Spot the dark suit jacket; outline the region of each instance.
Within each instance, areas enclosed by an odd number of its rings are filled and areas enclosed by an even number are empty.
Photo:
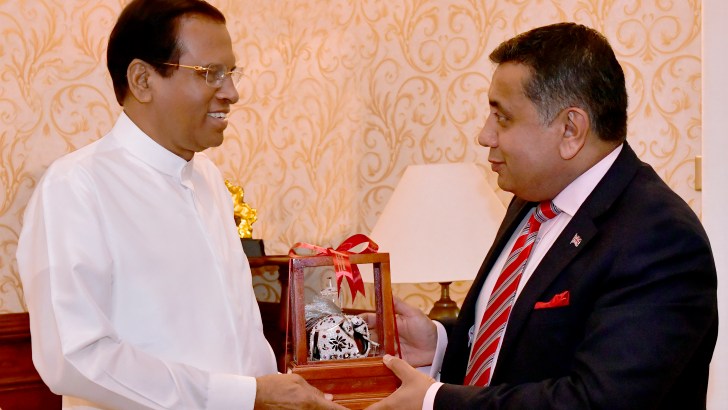
[[[515,198],[510,205],[494,242],[464,302],[459,318],[451,330],[440,379],[446,384],[439,389],[435,401],[435,409],[698,409],[705,408],[709,366],[717,336],[717,277],[708,239],[698,219],[688,205],[665,184],[649,165],[641,162],[626,142],[616,161],[577,212],[537,267],[514,305],[490,388],[462,386],[469,355],[468,331],[475,321],[475,303],[488,272],[518,224],[534,204]],[[534,310],[536,302],[545,302],[566,290],[570,296],[569,306]],[[573,241],[576,234],[582,242]]]

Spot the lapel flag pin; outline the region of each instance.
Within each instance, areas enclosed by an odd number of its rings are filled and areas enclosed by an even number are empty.
[[[580,244],[582,240],[578,233],[574,235],[570,242],[570,244],[572,244],[576,247],[578,247]]]

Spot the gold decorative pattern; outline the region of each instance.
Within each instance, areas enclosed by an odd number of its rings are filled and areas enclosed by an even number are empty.
[[[560,0],[453,0],[333,1],[285,0],[277,1],[211,0],[226,15],[239,65],[245,68],[240,101],[232,111],[224,145],[208,152],[227,178],[244,186],[247,200],[258,208],[255,237],[264,239],[268,254],[285,253],[292,244],[300,241],[332,246],[354,233],[369,233],[407,165],[425,163],[467,161],[481,164],[498,196],[506,203],[510,195],[499,190],[487,164],[487,150],[477,145],[476,137],[488,111],[487,94],[492,68],[487,54],[504,39],[539,25],[570,19],[599,29],[611,41],[627,75],[630,98],[630,144],[700,214],[700,193],[694,190],[693,158],[701,152],[701,87],[700,1]],[[107,37],[125,1],[0,0],[0,267],[0,313],[25,310],[15,257],[23,210],[42,173],[53,160],[107,133],[119,112],[104,63]],[[426,311],[439,296],[438,284],[394,285],[396,294]],[[278,299],[280,292],[266,283],[275,276],[270,272],[255,276],[261,298]],[[451,296],[461,303],[470,283],[460,282],[451,285]]]

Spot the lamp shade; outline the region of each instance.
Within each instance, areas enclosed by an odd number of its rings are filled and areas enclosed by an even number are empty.
[[[482,170],[472,163],[410,165],[406,170],[370,234],[371,239],[379,244],[380,251],[390,253],[391,281],[397,283],[444,282],[473,279],[481,265],[505,213],[505,207],[487,182]],[[364,280],[371,281],[371,270],[363,270]]]

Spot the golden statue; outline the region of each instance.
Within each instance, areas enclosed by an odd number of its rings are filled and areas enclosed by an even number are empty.
[[[244,200],[244,191],[242,187],[233,185],[227,180],[225,180],[225,184],[229,191],[233,199],[235,224],[237,225],[240,238],[252,238],[252,225],[257,219],[257,210],[250,207]]]

